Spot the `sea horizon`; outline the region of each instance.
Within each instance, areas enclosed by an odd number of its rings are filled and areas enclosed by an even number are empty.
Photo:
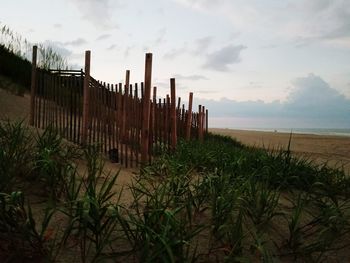
[[[267,127],[263,128],[259,127],[234,127],[230,126],[232,127],[208,127],[210,128],[239,130],[250,131],[272,132],[284,133],[301,134],[321,135],[338,136],[343,136],[350,137],[350,128],[280,128],[282,127],[278,128]]]

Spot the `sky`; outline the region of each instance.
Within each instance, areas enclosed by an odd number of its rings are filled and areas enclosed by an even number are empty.
[[[193,92],[195,105],[204,104],[209,110],[209,126],[213,127],[260,128],[350,128],[350,0],[344,0],[153,0],[19,0],[7,1],[3,0],[0,9],[0,21],[32,42],[41,42],[52,46],[68,59],[73,68],[83,68],[85,50],[92,50],[91,73],[94,78],[113,83],[124,81],[126,68],[131,70],[131,83],[143,81],[145,52],[153,53],[153,85],[158,87],[158,95],[164,97],[170,90],[169,78],[176,77],[177,95],[186,101],[189,92]]]

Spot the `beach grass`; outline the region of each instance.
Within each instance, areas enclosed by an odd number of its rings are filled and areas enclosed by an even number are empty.
[[[349,189],[350,181],[343,171],[314,164],[310,161],[294,157],[287,148],[273,151],[245,146],[228,137],[208,134],[203,142],[195,141],[180,141],[175,152],[160,152],[152,165],[144,166],[131,184],[122,186],[129,191],[115,190],[119,172],[107,173],[103,170],[104,163],[95,146],[80,148],[67,143],[50,127],[41,133],[34,132],[20,122],[2,122],[0,126],[1,158],[1,216],[0,221],[1,233],[2,258],[20,260],[32,257],[53,261],[74,256],[79,262],[96,262],[115,259],[131,262],[274,262],[284,261],[332,262],[340,259],[338,255],[345,255],[349,245],[350,215]],[[46,197],[39,207],[32,201],[38,198],[39,192],[33,192],[33,185],[45,190],[40,193]],[[4,245],[7,238],[12,245],[26,252],[19,255]],[[83,173],[76,166],[77,159],[84,163],[87,172]],[[9,159],[16,160],[24,169],[14,169]],[[129,194],[128,200],[124,203],[120,201],[123,194]]]

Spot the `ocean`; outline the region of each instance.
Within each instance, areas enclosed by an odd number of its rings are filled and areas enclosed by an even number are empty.
[[[292,128],[294,129],[288,128],[254,128],[250,127],[248,128],[240,127],[238,128],[232,127],[229,128],[232,129],[246,130],[257,131],[277,132],[286,133],[290,133],[290,132],[298,134],[307,134],[320,135],[341,136],[345,136],[350,137],[350,129],[340,129],[334,128],[336,129],[328,128]]]

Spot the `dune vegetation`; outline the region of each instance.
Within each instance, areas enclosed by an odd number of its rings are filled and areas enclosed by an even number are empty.
[[[247,147],[227,137],[208,134],[205,141],[181,141],[174,152],[161,152],[153,164],[143,167],[130,183],[117,190],[118,172],[106,173],[103,167],[103,160],[94,146],[82,148],[66,142],[51,127],[42,132],[33,131],[20,122],[2,122],[0,128],[0,193],[1,261],[19,262],[44,260],[61,262],[75,260],[83,262],[117,261],[136,262],[273,262],[277,261],[322,262],[335,262],[345,255],[349,245],[350,215],[349,178],[340,170],[316,166],[306,160],[294,158],[288,150],[269,151]],[[77,159],[87,168],[83,174],[78,168]],[[130,195],[126,203],[120,200],[124,194]]]

